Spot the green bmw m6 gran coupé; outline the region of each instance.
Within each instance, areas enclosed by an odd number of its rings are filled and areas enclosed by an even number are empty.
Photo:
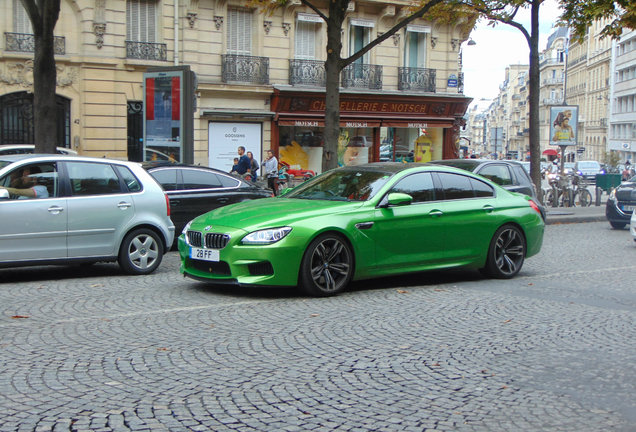
[[[486,179],[463,170],[438,165],[393,163],[388,162],[344,167],[328,171],[307,181],[278,197],[243,202],[213,210],[196,218],[186,225],[178,241],[182,273],[189,277],[217,284],[232,284],[244,286],[297,286],[310,295],[325,296],[339,293],[353,280],[438,269],[461,267],[475,268],[494,278],[511,278],[519,272],[526,258],[537,254],[541,248],[545,224],[537,204],[527,196],[507,191]]]

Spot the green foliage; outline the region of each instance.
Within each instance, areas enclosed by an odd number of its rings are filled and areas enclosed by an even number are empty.
[[[561,0],[560,3],[563,9],[563,13],[560,20],[560,24],[569,26],[574,32],[574,36],[581,39],[585,34],[588,27],[594,20],[603,19],[609,21],[602,31],[601,35],[619,38],[624,28],[636,29],[636,3],[632,0],[621,0],[617,1],[607,0]]]
[[[603,156],[603,161],[602,161],[610,170],[615,171],[621,159],[619,153],[614,151],[609,151],[611,152],[606,152]]]

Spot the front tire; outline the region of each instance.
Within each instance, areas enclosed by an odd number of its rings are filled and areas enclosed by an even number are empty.
[[[519,272],[523,265],[526,252],[526,243],[525,238],[520,229],[513,225],[504,225],[497,230],[492,239],[489,248],[485,270],[488,275],[494,278],[501,279],[508,279],[513,277]]]
[[[610,224],[613,229],[623,229],[626,225],[626,223],[620,222],[614,222],[610,221]]]
[[[150,229],[140,228],[129,233],[124,239],[121,245],[118,260],[120,266],[127,274],[134,275],[143,275],[151,273],[159,266],[162,260],[163,253],[161,241],[156,233]]]
[[[586,189],[583,189],[580,193],[579,201],[581,206],[584,207],[590,206],[592,201],[592,196],[590,192]]]
[[[353,275],[353,254],[348,244],[340,236],[333,234],[324,234],[313,240],[306,250],[301,263],[299,280],[301,289],[306,293],[313,296],[327,296],[334,295],[340,292],[347,286]]]

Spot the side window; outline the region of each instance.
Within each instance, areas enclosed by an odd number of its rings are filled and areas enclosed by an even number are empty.
[[[173,169],[158,169],[151,172],[150,173],[155,180],[162,186],[165,191],[171,191],[178,190],[177,170]]]
[[[222,185],[215,173],[198,169],[188,169],[182,171],[184,189],[199,189],[220,188]]]
[[[221,182],[223,187],[227,188],[228,187],[238,187],[240,182],[235,178],[230,176],[222,175],[217,175],[217,177]]]
[[[72,196],[101,195],[117,193],[121,193],[121,189],[118,177],[110,164],[85,162],[70,162],[67,164],[71,189]]]
[[[10,197],[13,199],[49,198],[58,196],[58,175],[56,163],[38,163],[22,166],[14,170],[0,180],[0,187],[9,188]]]
[[[137,178],[130,170],[128,167],[117,165],[115,167],[120,176],[125,182],[129,192],[140,192],[142,189],[141,183]]]
[[[523,167],[515,166],[512,167],[512,168],[518,183],[522,185],[528,185],[532,182],[531,181],[528,175]]]
[[[471,180],[469,177],[457,174],[449,173],[442,173],[438,173],[442,186],[445,200],[451,200],[471,198],[474,198],[473,188],[471,184]]]
[[[492,187],[484,182],[476,179],[469,179],[474,192],[474,197],[494,197],[494,191]]]
[[[390,192],[396,192],[408,194],[413,197],[413,203],[421,202],[434,201],[436,197],[432,176],[430,173],[419,173],[408,176],[400,181],[392,188]]]
[[[512,176],[507,166],[500,164],[490,164],[481,169],[478,174],[482,176],[487,178],[497,184],[502,186],[509,185],[513,184]]]

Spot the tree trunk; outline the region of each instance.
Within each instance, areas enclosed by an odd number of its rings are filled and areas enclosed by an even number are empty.
[[[540,163],[540,130],[539,111],[540,89],[539,50],[539,11],[542,0],[533,0],[531,4],[531,21],[530,44],[529,67],[529,142],[531,161],[531,178],[537,189],[538,196],[542,198]]]
[[[35,153],[54,153],[57,142],[56,99],[56,67],[54,55],[54,29],[59,16],[60,8],[60,0],[41,0],[37,4],[32,0],[21,0],[30,18],[34,34],[35,47],[33,76],[34,86],[34,135]]]
[[[327,24],[327,59],[325,63],[326,79],[325,108],[324,149],[322,167],[323,171],[338,167],[338,141],[340,130],[339,90],[340,82],[342,39],[341,30],[349,0],[344,1],[332,1],[329,5],[329,14]]]

